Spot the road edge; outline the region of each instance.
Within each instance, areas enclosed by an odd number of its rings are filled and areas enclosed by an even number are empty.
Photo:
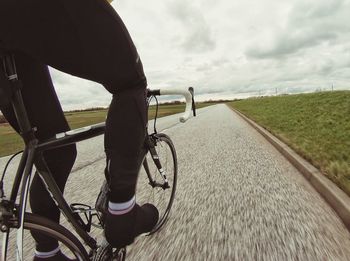
[[[277,138],[265,129],[243,114],[242,113],[226,104],[226,106],[252,126],[255,129],[268,141],[295,167],[300,171],[309,182],[315,189],[326,201],[335,211],[341,219],[346,227],[350,232],[350,197],[344,192],[339,188],[315,167],[300,156],[286,144]]]

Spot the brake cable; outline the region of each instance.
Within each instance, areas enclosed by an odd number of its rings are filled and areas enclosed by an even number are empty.
[[[24,150],[20,151],[11,156],[6,165],[3,172],[0,182],[0,198],[3,198],[4,196],[4,192],[3,187],[4,183],[3,183],[6,172],[9,165],[14,158],[18,155],[23,152],[23,151]]]

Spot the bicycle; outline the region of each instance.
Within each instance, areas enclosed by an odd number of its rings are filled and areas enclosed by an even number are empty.
[[[17,153],[10,158],[5,167],[0,183],[0,230],[4,233],[1,254],[1,260],[5,261],[8,256],[10,234],[15,228],[17,231],[15,247],[17,260],[24,260],[25,255],[24,239],[28,231],[37,231],[58,240],[61,246],[61,250],[68,256],[81,260],[125,260],[126,248],[114,249],[105,241],[99,243],[89,234],[92,227],[103,228],[103,219],[108,197],[106,180],[103,184],[95,206],[93,207],[79,203],[68,204],[53,178],[42,156],[43,152],[50,149],[74,143],[92,138],[104,133],[105,124],[101,123],[57,134],[52,138],[39,142],[35,136],[35,130],[30,125],[21,95],[21,83],[17,76],[14,56],[10,53],[0,51],[0,56],[7,81],[1,88],[7,88],[7,92],[12,91],[10,100],[14,109],[25,145],[23,152]],[[148,90],[147,99],[149,108],[151,99],[156,98],[156,114],[154,122],[154,132],[147,135],[147,155],[142,163],[146,174],[148,184],[142,184],[142,190],[146,192],[146,186],[150,190],[150,194],[154,199],[162,193],[163,202],[151,202],[158,207],[160,215],[159,221],[149,235],[159,231],[167,221],[175,195],[177,176],[177,161],[175,149],[170,137],[163,133],[158,133],[156,129],[156,122],[158,114],[158,101],[156,96],[163,95],[183,95],[186,99],[186,107],[184,115],[179,120],[184,123],[190,116],[192,110],[195,117],[195,105],[193,95],[193,87],[188,90]],[[26,211],[28,192],[35,160],[35,166],[52,197],[58,206],[61,212],[74,229],[76,235],[63,226],[44,218]],[[4,191],[4,180],[10,161],[20,153],[22,154],[13,183],[10,197],[6,199]],[[29,256],[32,257],[33,247]]]

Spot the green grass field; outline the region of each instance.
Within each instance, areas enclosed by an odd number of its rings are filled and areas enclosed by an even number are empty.
[[[12,128],[7,124],[0,124],[0,157],[8,155],[18,151],[22,149],[23,145],[22,139],[21,139],[19,135],[15,134]]]
[[[334,92],[325,92],[274,97],[253,98],[239,101],[231,102],[230,105],[258,123],[286,143],[302,156],[318,168],[346,192],[350,195],[350,91],[338,91]]]
[[[23,143],[19,135],[15,133],[13,129],[7,124],[0,124],[0,157],[12,154],[22,149],[23,147]],[[65,115],[70,126],[73,129],[105,121],[107,110],[103,110],[90,111],[72,112],[66,112]],[[161,117],[177,113],[183,112],[185,108],[184,103],[179,105],[160,105],[158,113],[158,117]],[[155,114],[155,106],[151,106],[149,109],[149,119],[153,119]],[[197,104],[198,109],[199,108],[214,104],[216,103],[201,103]]]

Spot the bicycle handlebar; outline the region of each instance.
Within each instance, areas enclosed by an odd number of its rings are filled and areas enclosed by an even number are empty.
[[[195,106],[193,94],[193,88],[191,87],[188,89],[164,89],[152,90],[148,90],[148,94],[149,96],[154,95],[182,95],[185,97],[186,101],[186,106],[184,114],[179,118],[180,122],[184,123],[185,122],[189,119],[191,111],[192,108],[195,113]],[[192,107],[193,104],[193,109]]]

